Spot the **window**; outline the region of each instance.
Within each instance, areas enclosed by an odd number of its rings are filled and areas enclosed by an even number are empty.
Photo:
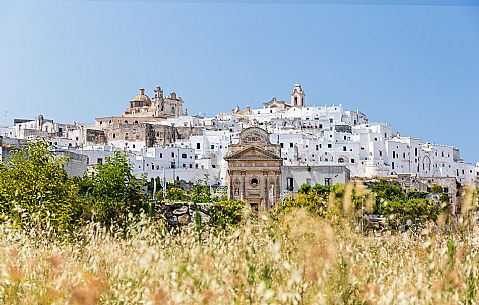
[[[284,148],[284,143],[280,143],[280,147],[283,148]]]
[[[393,161],[392,164],[392,169],[395,169],[395,165]]]
[[[329,122],[332,123],[333,123],[333,119],[329,119]]]
[[[163,156],[161,152],[159,155],[160,158],[163,158]]]
[[[343,146],[343,151],[347,151],[347,147],[345,146]]]
[[[258,179],[256,178],[252,178],[250,181],[250,185],[253,187],[257,187],[259,183]]]
[[[328,148],[332,148],[332,144],[328,144]]]
[[[418,154],[418,148],[415,148],[415,155],[417,158]]]
[[[133,143],[132,148],[135,148],[137,146],[134,144]]]
[[[316,150],[319,150],[319,145],[316,145]]]
[[[115,133],[113,133],[112,136],[113,139],[115,139]]]
[[[325,182],[324,185],[328,186],[332,185],[332,179],[330,178],[325,178]]]
[[[187,158],[187,154],[185,153],[183,153],[182,156],[182,158],[186,159]]]
[[[98,158],[97,160],[97,164],[102,164],[102,158]]]
[[[379,150],[379,156],[382,156],[382,150]],[[393,159],[394,157],[394,151],[393,153]]]
[[[351,159],[351,163],[355,163],[355,159]]]
[[[344,138],[345,141],[347,137],[346,136],[342,137]]]
[[[286,188],[287,190],[292,192],[294,189],[293,181],[294,183],[294,181],[292,177],[288,177],[286,180]]]
[[[210,149],[214,149],[214,145],[212,145],[211,144]]]
[[[154,170],[154,164],[152,164],[151,167],[152,170]]]
[[[200,149],[201,148],[201,144],[200,143],[196,143],[196,149]]]
[[[175,157],[174,152],[171,152],[171,157]]]
[[[293,143],[292,142],[288,143],[290,144],[290,148],[293,148]]]

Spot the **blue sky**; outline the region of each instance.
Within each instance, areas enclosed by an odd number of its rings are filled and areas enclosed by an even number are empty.
[[[346,108],[365,112],[372,121],[388,122],[401,134],[419,137],[425,141],[452,145],[461,148],[463,157],[470,162],[479,160],[479,5],[458,6],[404,5],[344,5],[331,5],[291,1],[252,3],[220,3],[209,1],[181,3],[157,1],[47,1],[0,1],[0,114],[9,114],[0,116],[0,124],[10,123],[15,118],[31,118],[39,114],[63,122],[93,122],[94,117],[121,114],[140,87],[145,87],[148,95],[152,95],[153,87],[159,83],[166,92],[175,91],[184,99],[190,115],[201,112],[211,116],[221,111],[229,111],[236,105],[257,107],[274,96],[287,100],[295,82],[302,83],[308,105],[341,104]]]

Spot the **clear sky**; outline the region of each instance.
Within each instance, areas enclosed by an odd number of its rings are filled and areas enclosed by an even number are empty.
[[[62,122],[93,122],[94,117],[121,114],[142,86],[151,97],[155,85],[161,85],[165,92],[175,91],[182,97],[190,114],[203,113],[213,115],[221,111],[230,111],[235,105],[258,107],[275,96],[286,101],[295,82],[300,82],[306,93],[306,103],[310,105],[341,104],[348,109],[358,109],[367,114],[371,121],[389,122],[397,132],[427,141],[459,147],[465,160],[473,162],[479,159],[479,1],[448,1],[443,0],[447,5],[398,5],[402,1],[390,1],[389,5],[373,5],[382,1],[363,1],[358,5],[348,5],[351,1],[341,1],[341,5],[329,5],[332,1],[311,0],[256,3],[247,0],[224,3],[220,1],[124,1],[48,1],[0,0],[0,125],[12,124],[13,118],[32,118],[38,114]],[[434,2],[417,0],[408,4]]]

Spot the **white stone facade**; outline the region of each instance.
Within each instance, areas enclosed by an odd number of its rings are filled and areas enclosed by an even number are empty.
[[[42,136],[47,137],[52,148],[80,151],[88,155],[90,165],[116,150],[126,151],[137,175],[146,174],[148,178],[162,176],[164,168],[171,180],[178,178],[188,181],[196,181],[208,176],[211,184],[227,185],[227,164],[224,158],[230,145],[238,144],[238,134],[247,127],[259,127],[270,133],[270,143],[280,145],[280,154],[284,166],[346,166],[352,177],[396,176],[402,174],[412,174],[421,177],[452,177],[463,183],[479,181],[479,164],[467,163],[461,159],[459,149],[449,146],[422,142],[417,138],[394,134],[389,124],[369,122],[368,116],[358,110],[352,111],[345,110],[342,105],[310,106],[305,104],[305,93],[300,84],[296,84],[291,92],[289,104],[276,98],[264,103],[262,108],[255,109],[248,106],[243,110],[237,107],[230,112],[223,112],[213,117],[191,116],[183,114],[183,101],[173,93],[164,98],[162,88],[156,87],[153,99],[146,96],[144,90],[130,101],[130,107],[123,116],[97,119],[96,127],[107,124],[113,124],[115,119],[119,120],[117,129],[128,123],[145,123],[187,128],[203,128],[203,134],[181,139],[165,147],[150,147],[146,141],[135,139],[126,140],[110,139],[103,150],[88,149],[85,135],[88,125],[72,124],[60,124],[40,116],[31,120],[15,120],[13,127],[0,128],[0,137],[24,139]],[[188,156],[185,160],[181,157],[184,153]],[[171,153],[177,153],[172,160]]]

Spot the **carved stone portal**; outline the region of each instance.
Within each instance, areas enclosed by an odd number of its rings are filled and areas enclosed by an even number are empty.
[[[228,163],[228,197],[232,199],[245,201],[253,208],[259,210],[270,210],[280,198],[280,178],[282,162],[280,155],[280,146],[276,144],[271,144],[268,133],[263,129],[255,127],[251,127],[242,131],[240,135],[239,144],[229,146],[229,155],[225,158]]]

